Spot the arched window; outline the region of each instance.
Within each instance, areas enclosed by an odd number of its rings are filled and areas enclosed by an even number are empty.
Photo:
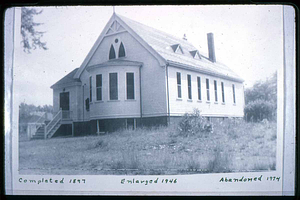
[[[123,43],[121,42],[119,49],[119,57],[125,57],[125,49]]]
[[[111,45],[109,55],[109,61],[111,59],[115,59],[116,57],[115,50],[113,46],[114,45]]]

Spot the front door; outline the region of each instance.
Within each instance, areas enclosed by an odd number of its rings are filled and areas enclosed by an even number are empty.
[[[64,92],[60,93],[60,107],[62,110],[69,111],[69,92]]]
[[[62,119],[66,120],[70,119],[69,104],[69,92],[62,92],[64,93],[60,93],[60,107],[62,111]]]

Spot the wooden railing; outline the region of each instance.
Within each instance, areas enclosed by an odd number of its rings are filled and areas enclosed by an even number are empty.
[[[44,113],[36,122],[32,123],[28,123],[27,128],[27,133],[28,139],[30,139],[35,135],[37,131],[41,126],[46,125],[44,124],[45,118],[45,114],[47,113]]]
[[[59,111],[53,118],[45,128],[45,139],[46,139],[51,130],[55,127],[55,126],[62,118],[62,110],[60,109]]]

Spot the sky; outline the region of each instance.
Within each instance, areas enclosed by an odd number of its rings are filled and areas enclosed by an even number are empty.
[[[207,39],[207,33],[212,32],[214,36],[216,59],[230,68],[245,80],[244,84],[245,88],[250,87],[258,80],[264,80],[269,77],[278,69],[283,67],[283,40],[282,17],[282,5],[272,5],[249,6],[242,5],[196,6],[115,6],[115,13],[181,38],[185,33],[187,38],[203,55],[208,56]],[[53,104],[53,92],[50,86],[76,68],[80,66],[113,13],[113,6],[98,7],[94,6],[79,6],[65,7],[42,7],[37,9],[43,9],[42,14],[35,16],[35,22],[43,23],[37,30],[46,31],[41,40],[47,42],[48,51],[37,49],[28,54],[23,51],[20,42],[21,34],[16,34],[14,70],[14,95],[21,102],[37,105]]]

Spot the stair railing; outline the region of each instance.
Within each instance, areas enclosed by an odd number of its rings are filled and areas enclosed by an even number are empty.
[[[50,132],[55,126],[62,118],[62,110],[60,109],[59,111],[48,124],[45,128],[45,139],[47,139],[47,137]]]
[[[44,115],[41,115],[37,121],[33,123],[28,123],[27,126],[27,134],[29,139],[31,139],[36,133],[39,128],[44,125],[44,121],[46,113],[42,114]]]
[[[45,111],[44,114],[35,122],[37,126],[36,129],[37,130],[44,125],[45,125],[46,113]]]

